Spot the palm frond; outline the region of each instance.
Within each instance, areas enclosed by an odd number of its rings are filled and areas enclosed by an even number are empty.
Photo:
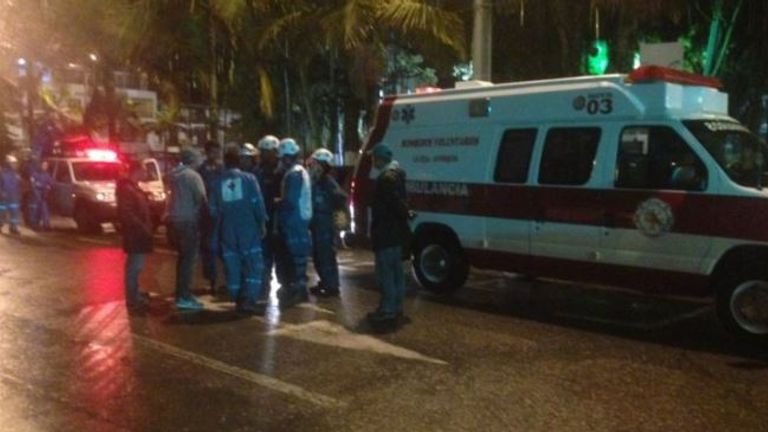
[[[464,37],[464,24],[460,17],[454,13],[433,5],[423,0],[390,0],[379,3],[376,17],[396,30],[404,33],[415,32],[423,32],[456,51],[460,56],[464,56],[466,52]]]

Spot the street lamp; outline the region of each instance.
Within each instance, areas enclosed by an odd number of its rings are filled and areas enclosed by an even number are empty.
[[[96,53],[90,53],[89,56],[90,60],[94,62],[97,62],[99,59]]]

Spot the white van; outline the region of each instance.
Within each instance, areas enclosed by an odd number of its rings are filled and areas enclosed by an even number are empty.
[[[655,294],[716,297],[719,317],[727,328],[740,334],[768,339],[768,194],[766,172],[768,152],[764,143],[727,114],[728,99],[713,79],[656,67],[644,67],[628,75],[571,78],[495,85],[480,82],[473,86],[427,94],[390,97],[381,104],[365,151],[380,143],[388,144],[407,175],[409,202],[418,215],[414,222],[414,271],[423,287],[442,292],[464,284],[470,266],[514,272],[540,277],[625,287]],[[352,183],[356,230],[361,234],[368,225],[370,200],[374,177],[369,156],[362,157]]]
[[[51,157],[47,159],[53,183],[49,199],[54,214],[73,218],[79,230],[84,233],[100,232],[102,222],[115,222],[117,218],[117,206],[115,192],[121,162],[114,151],[105,149],[85,149]],[[159,224],[165,208],[166,197],[158,163],[153,159],[145,159],[141,161],[146,168],[148,178],[139,184],[149,197],[154,224]]]

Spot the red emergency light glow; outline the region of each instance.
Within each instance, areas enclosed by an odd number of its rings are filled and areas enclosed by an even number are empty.
[[[113,162],[118,160],[116,152],[111,150],[99,149],[86,149],[86,155],[88,159],[96,161],[109,162]]]
[[[657,66],[647,65],[649,66],[642,66],[629,74],[626,80],[631,83],[640,83],[661,81],[666,82],[686,85],[710,87],[718,89],[722,88],[722,84],[718,79],[668,68]]]
[[[440,92],[442,91],[442,88],[433,86],[424,86],[422,87],[417,87],[415,90],[416,94],[428,94]]]

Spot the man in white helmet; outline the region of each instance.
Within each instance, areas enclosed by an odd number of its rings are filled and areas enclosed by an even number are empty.
[[[335,240],[337,232],[334,222],[334,213],[346,205],[347,197],[332,175],[334,156],[329,150],[323,148],[315,151],[311,156],[309,168],[312,184],[313,217],[310,226],[312,238],[312,253],[314,266],[319,278],[318,285],[310,289],[313,294],[323,297],[339,296],[339,274],[335,246]]]
[[[280,143],[278,149],[280,161],[284,168],[281,198],[277,206],[277,224],[279,239],[285,251],[285,257],[287,266],[285,283],[278,292],[278,296],[281,308],[287,308],[308,300],[306,267],[310,250],[309,225],[312,215],[311,184],[309,174],[299,161],[300,149],[295,140],[291,138],[285,138]]]
[[[275,202],[280,195],[281,181],[281,174],[278,170],[279,157],[278,153],[279,139],[272,135],[266,135],[259,140],[258,147],[261,156],[259,165],[255,172],[260,187],[263,195],[267,214],[267,234],[263,240],[262,247],[264,266],[264,273],[262,277],[262,303],[268,299],[271,289],[271,279],[273,268],[276,268],[278,281],[282,286],[285,282],[285,269],[284,260],[277,260],[276,247],[277,239],[273,228],[274,224],[276,207]]]
[[[240,158],[239,169],[244,172],[250,173],[255,175],[257,169],[259,164],[259,150],[253,144],[246,142],[240,149]]]
[[[20,234],[18,227],[20,223],[21,182],[20,176],[18,172],[18,161],[13,155],[7,155],[4,160],[4,164],[0,172],[0,231],[7,217],[10,227],[10,233],[16,235]]]

